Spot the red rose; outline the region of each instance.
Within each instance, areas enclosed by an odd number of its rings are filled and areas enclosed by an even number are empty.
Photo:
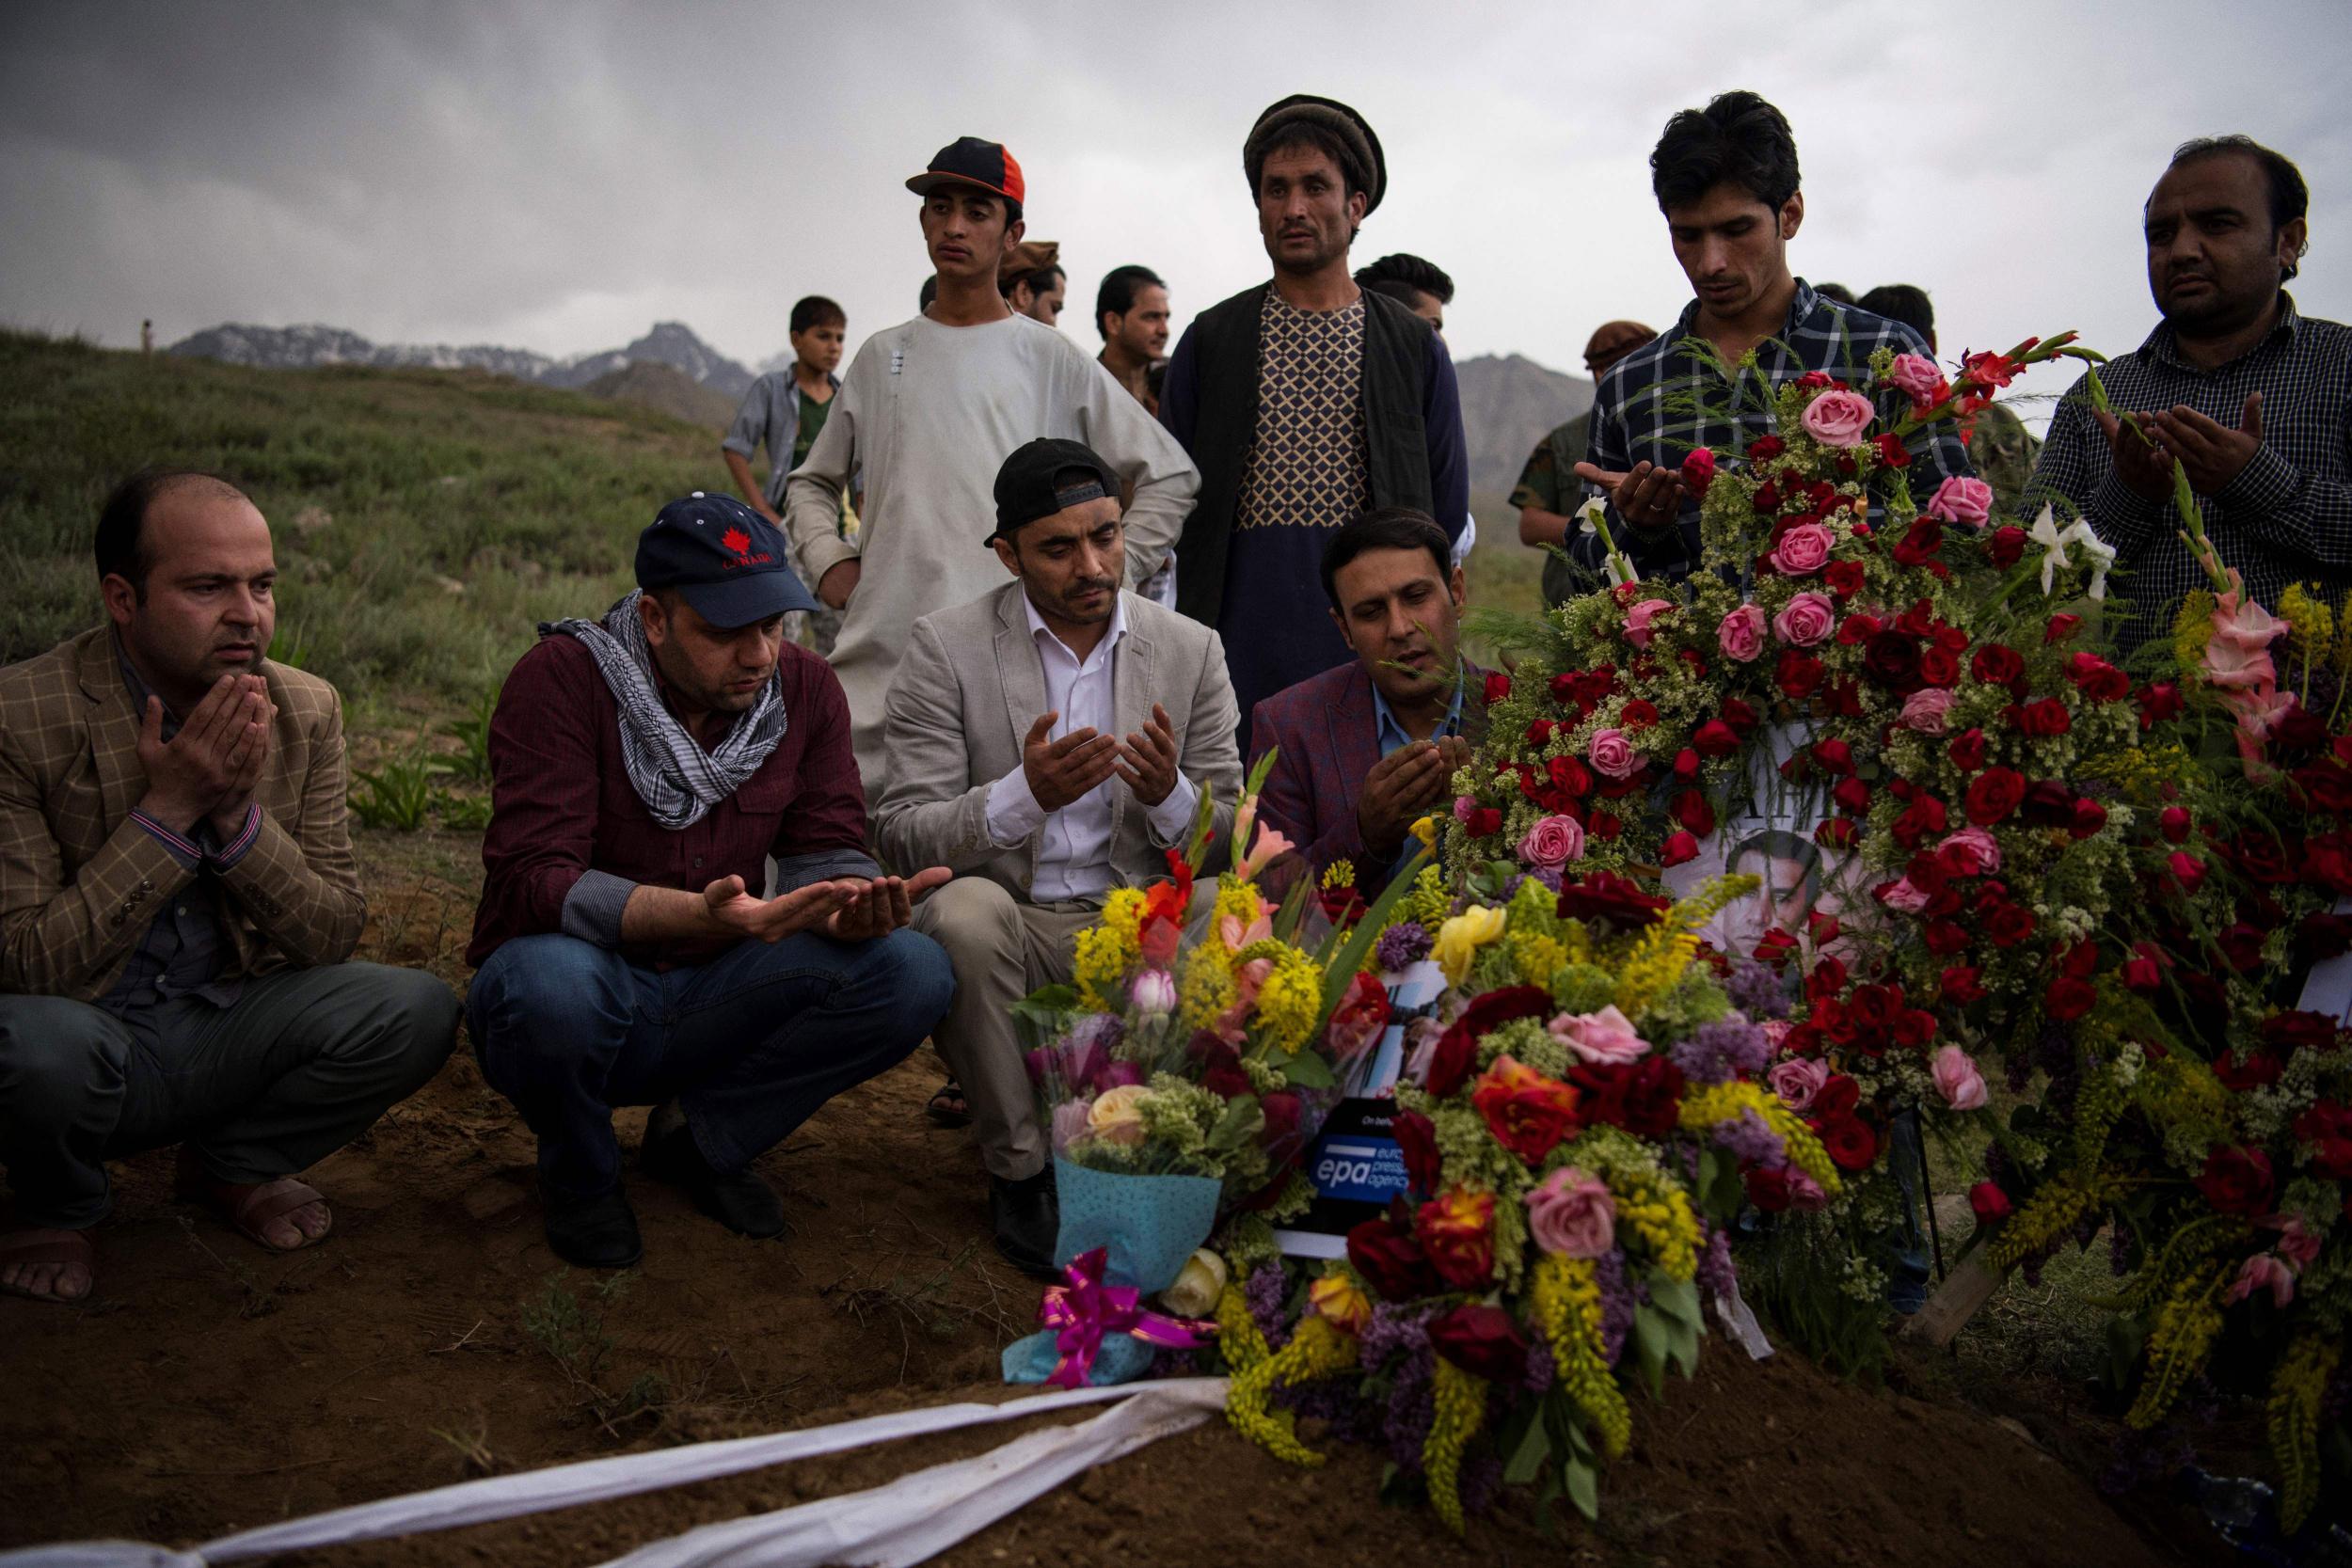
[[[2044,993],[2044,1009],[2048,1016],[2062,1021],[2070,1021],[2084,1016],[2096,1002],[2095,987],[2085,981],[2062,976],[2052,981]]]
[[[1826,670],[1820,660],[1795,648],[1784,648],[1779,656],[1775,671],[1775,684],[1782,692],[1792,699],[1801,699],[1810,696],[1820,685]]]
[[[1837,775],[1848,775],[1855,771],[1850,744],[1846,740],[1834,738],[1819,742],[1811,748],[1811,755],[1818,764],[1828,772]]]
[[[1556,721],[1547,719],[1540,719],[1531,723],[1526,732],[1526,741],[1530,747],[1539,749],[1549,744],[1556,728]]]
[[[1975,679],[1980,683],[1998,686],[2009,686],[2020,679],[2024,673],[2023,659],[2015,651],[2003,644],[1992,643],[1979,648],[1971,660],[1971,672]]]
[[[2331,760],[2298,768],[2293,775],[2296,784],[2303,792],[2312,809],[2339,815],[2352,813],[2352,772]]]
[[[1963,927],[1951,920],[1937,920],[1930,924],[1923,934],[1923,942],[1930,953],[1937,957],[1949,957],[1959,954],[1968,946],[1971,939]]]
[[[2219,1212],[2250,1215],[2261,1213],[2268,1208],[2274,1181],[2268,1154],[2258,1148],[2224,1146],[2212,1151],[2195,1183],[2210,1206]]]
[[[2332,891],[2340,896],[2352,895],[2352,844],[2342,832],[2312,835],[2305,840],[2303,860],[2304,880],[2310,885]]]
[[[1694,779],[1700,770],[1702,760],[1697,751],[1687,746],[1677,752],[1671,769],[1677,777],[1686,780]]]
[[[1817,825],[1813,836],[1816,843],[1829,847],[1850,847],[1858,836],[1858,831],[1854,822],[1847,819],[1827,819]]]
[[[1984,540],[1986,557],[1996,567],[2005,569],[2014,566],[2022,557],[2027,541],[2026,530],[2011,525],[1997,529]]]
[[[1840,646],[1858,646],[1867,642],[1881,631],[1881,623],[1871,615],[1856,612],[1846,617],[1837,626],[1836,641]]]
[[[2031,911],[2011,902],[2002,902],[1984,914],[1981,923],[1986,935],[1996,946],[2004,949],[2015,946],[2031,936],[2039,922]]]
[[[1434,1122],[1421,1111],[1398,1111],[1391,1119],[1391,1132],[1402,1153],[1411,1191],[1426,1196],[1435,1193],[1441,1174],[1441,1162],[1435,1141]]]
[[[1554,701],[1565,707],[1577,702],[1577,688],[1581,673],[1575,672],[1564,672],[1552,677],[1549,684],[1549,689]]]
[[[2023,800],[2020,816],[2028,825],[2040,827],[2066,827],[2074,820],[2074,797],[2068,785],[2058,780],[2041,780],[2029,785]]]
[[[1384,1217],[1364,1221],[1348,1230],[1346,1251],[1351,1265],[1384,1300],[1405,1302],[1436,1293],[1442,1286],[1412,1235],[1401,1198]]]
[[[2352,918],[2331,913],[2309,915],[2297,926],[2293,941],[2297,958],[2312,962],[2352,952]]]
[[[1898,563],[1909,567],[1923,565],[1940,549],[1943,540],[1942,523],[1931,517],[1921,517],[1915,520],[1896,547],[1895,558]]]
[[[2265,933],[2260,928],[2240,921],[2224,929],[2216,939],[2216,944],[2233,969],[2241,974],[2249,974],[2260,966],[2262,959],[2262,949]]]
[[[1740,736],[1722,720],[1710,720],[1698,727],[1692,736],[1692,744],[1699,752],[1709,758],[1720,758],[1730,755],[1740,747]]]
[[[1681,473],[1684,483],[1695,496],[1703,499],[1716,474],[1716,457],[1711,450],[1700,446],[1687,454],[1681,466]]]
[[[1553,787],[1572,795],[1581,796],[1589,790],[1591,783],[1590,772],[1581,761],[1573,757],[1554,757],[1547,761],[1546,769]]]
[[[2137,695],[2140,726],[2143,730],[2179,716],[2185,706],[2179,687],[2172,682],[2159,682],[2141,689]]]
[[[2013,1205],[2006,1194],[1997,1184],[1988,1180],[1979,1182],[1971,1188],[1968,1195],[1969,1203],[1980,1226],[1990,1226],[2007,1218],[2013,1211]]]
[[[1255,1087],[1240,1062],[1235,1048],[1209,1034],[1207,1050],[1200,1053],[1203,1069],[1201,1080],[1202,1086],[1227,1100],[1256,1093]]]
[[[1736,698],[1730,698],[1724,702],[1721,712],[1722,720],[1737,732],[1742,735],[1755,728],[1759,721],[1758,716],[1753,707],[1745,702]]]
[[[1969,821],[1976,826],[1990,826],[2006,819],[2023,800],[2026,792],[2026,780],[2012,768],[1995,767],[1979,773],[1970,784],[1964,798],[1963,808]]]
[[[2071,730],[2071,712],[2063,702],[2056,698],[2039,698],[2011,710],[2011,721],[2020,731],[2032,738],[2046,738],[2066,734]]]
[[[1786,1167],[1754,1167],[1743,1172],[1743,1180],[1748,1199],[1760,1212],[1774,1213],[1786,1211],[1791,1203],[1790,1180]]]
[[[1502,1307],[1466,1303],[1431,1321],[1425,1331],[1433,1351],[1473,1375],[1513,1388],[1524,1381],[1529,1344],[1508,1312]]]
[[[1620,1125],[1639,1137],[1661,1138],[1677,1130],[1685,1081],[1682,1069],[1667,1057],[1654,1054],[1617,1069],[1622,1086]]]
[[[1902,695],[1918,687],[1920,653],[1918,644],[1912,638],[1894,631],[1883,631],[1869,640],[1864,657],[1865,670],[1879,684]]]
[[[1824,570],[1823,578],[1826,586],[1839,598],[1847,598],[1859,592],[1865,586],[1866,569],[1863,563],[1857,561],[1833,561]]]
[[[1780,455],[1785,450],[1785,444],[1779,436],[1768,435],[1752,443],[1748,449],[1747,455],[1752,464],[1761,464]]]
[[[1580,1129],[1575,1090],[1506,1056],[1500,1058],[1479,1079],[1470,1100],[1495,1140],[1531,1165],[1539,1164],[1554,1147]]]
[[[1921,651],[1918,667],[1918,678],[1923,685],[1947,689],[1957,682],[1960,673],[1958,661],[1954,653],[1940,646],[1929,646]]]
[[[1886,467],[1899,468],[1908,467],[1912,460],[1911,455],[1899,437],[1889,432],[1883,432],[1873,437],[1872,443],[1877,450],[1880,462]]]
[[[1987,748],[1985,738],[1980,729],[1973,727],[1951,739],[1947,746],[1947,754],[1954,767],[1963,771],[1973,771],[1983,765]]]
[[[2052,645],[2065,641],[2072,637],[2083,623],[2082,616],[2063,612],[2051,615],[2045,626],[2044,645]]]
[[[2265,1041],[2290,1053],[2300,1050],[2325,1050],[2333,1046],[2338,1031],[2338,1022],[2330,1015],[2304,1010],[2287,1010],[2274,1015],[2263,1022],[2259,1031]]]
[[[1857,777],[1849,777],[1841,780],[1832,792],[1834,800],[1842,809],[1857,815],[1867,813],[1869,807],[1870,791],[1867,783]]]
[[[1671,867],[1684,863],[1698,857],[1699,849],[1697,839],[1689,832],[1677,832],[1669,836],[1661,846],[1661,867]]]
[[[1560,918],[1589,922],[1606,921],[1626,930],[1639,929],[1655,922],[1670,905],[1672,900],[1645,894],[1635,881],[1607,871],[1597,871],[1589,876],[1565,884],[1559,895],[1556,912]],[[1529,1013],[1509,1016],[1532,1016],[1533,1012],[1549,1010],[1549,994],[1539,988],[1518,988],[1534,992],[1543,1002]]]
[[[2178,806],[2169,806],[2161,811],[2158,818],[2160,832],[2166,840],[2176,845],[2185,843],[2192,822],[2191,815],[2185,809]]]
[[[1915,848],[1924,837],[1944,832],[1948,826],[1947,810],[1943,802],[1933,797],[1922,794],[1916,797],[1892,826],[1892,833],[1904,848]]]
[[[2260,1047],[2247,1052],[2242,1058],[2226,1049],[2210,1063],[2215,1078],[2230,1090],[2242,1093],[2275,1083],[2283,1072],[2283,1063],[2273,1053]]]
[[[1975,966],[1954,966],[1942,971],[1941,989],[1944,1000],[1957,1005],[1964,1005],[1981,999],[1988,994],[1980,982],[1979,969]]]
[[[1614,814],[1604,811],[1595,812],[1589,826],[1590,832],[1603,842],[1613,842],[1622,832],[1622,823]]]
[[[2084,797],[2074,801],[2073,819],[2067,830],[2072,837],[2080,840],[2093,836],[2104,828],[2107,816],[2106,808],[2099,802]]]
[[[1872,1127],[1856,1117],[1848,1116],[1825,1120],[1816,1131],[1834,1163],[1842,1170],[1857,1171],[1867,1168],[1875,1159],[1879,1149],[1879,1138]]]
[[[1490,836],[1502,831],[1503,819],[1502,814],[1499,809],[1482,808],[1475,811],[1468,826],[1470,833],[1477,837]]]
[[[1549,991],[1536,986],[1507,987],[1480,994],[1442,1033],[1433,1053],[1425,1086],[1432,1098],[1442,1100],[1455,1093],[1476,1062],[1476,1040],[1501,1024],[1519,1018],[1542,1016],[1553,1010]]]
[[[1833,955],[1820,959],[1804,979],[1804,992],[1809,1002],[1837,995],[1847,984],[1848,972],[1842,960]]]
[[[2167,857],[2167,866],[2185,893],[2192,895],[2201,887],[2208,869],[2201,859],[2184,850],[2176,850]]]
[[[2089,700],[2103,703],[2113,702],[2130,694],[2129,678],[2118,668],[2090,652],[2080,652],[2071,657],[2067,676]]]
[[[1512,684],[1509,674],[1498,672],[1490,672],[1485,676],[1484,694],[1486,703],[1490,706],[1500,704],[1509,696]]]
[[[1712,832],[1716,822],[1715,814],[1704,794],[1696,789],[1685,789],[1675,796],[1672,808],[1676,819],[1694,835],[1704,836]]]
[[[1659,713],[1655,705],[1645,699],[1637,699],[1625,705],[1621,713],[1621,724],[1628,729],[1640,729],[1653,726],[1658,722]]]
[[[1427,1259],[1445,1282],[1460,1290],[1482,1289],[1492,1277],[1495,1259],[1493,1230],[1494,1196],[1488,1192],[1455,1187],[1422,1205],[1414,1213],[1414,1235]]]
[[[2312,1150],[2311,1166],[2315,1175],[2329,1180],[2352,1179],[2352,1109],[2329,1101],[2321,1101],[2297,1117],[2293,1127],[2297,1139]]]

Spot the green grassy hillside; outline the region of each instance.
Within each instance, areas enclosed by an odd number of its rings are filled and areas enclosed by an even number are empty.
[[[538,621],[599,610],[627,587],[635,536],[665,499],[726,483],[712,433],[633,405],[471,373],[346,368],[282,372],[98,349],[77,342],[0,331],[0,578],[17,586],[0,619],[0,663],[29,657],[95,622],[100,612],[88,542],[103,496],[122,476],[148,463],[185,464],[220,471],[250,494],[273,525],[281,572],[279,638],[291,657],[343,690],[356,735],[387,742],[471,707],[532,642]],[[1473,603],[1534,609],[1540,555],[1518,546],[1513,514],[1482,497],[1481,540],[1470,565]]]
[[[627,587],[635,536],[666,499],[725,482],[713,434],[633,406],[471,373],[340,368],[288,372],[95,349],[82,343],[0,333],[0,575],[16,588],[0,618],[0,663],[25,657],[94,623],[99,611],[89,537],[105,492],[144,463],[183,464],[218,470],[249,493],[273,525],[282,577],[279,632],[298,661],[342,688],[360,730],[410,726],[421,714],[467,706],[531,644],[538,620],[599,610]]]

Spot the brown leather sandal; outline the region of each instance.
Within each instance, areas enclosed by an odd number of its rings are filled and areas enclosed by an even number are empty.
[[[183,1199],[203,1203],[251,1242],[272,1252],[289,1252],[313,1245],[332,1233],[332,1210],[322,1193],[291,1176],[255,1184],[231,1196],[238,1184],[223,1182],[210,1176],[184,1147],[179,1160],[175,1188]],[[292,1246],[279,1246],[266,1238],[262,1227],[312,1203],[328,1209],[328,1229],[315,1237],[306,1236]]]

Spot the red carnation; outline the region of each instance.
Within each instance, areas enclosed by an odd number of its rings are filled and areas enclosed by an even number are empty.
[[[1911,454],[1899,437],[1890,432],[1883,432],[1873,437],[1872,444],[1876,447],[1881,463],[1887,467],[1899,468],[1908,467],[1912,461]]]
[[[1866,569],[1861,562],[1850,560],[1831,562],[1823,571],[1823,581],[1838,598],[1847,598],[1859,592],[1865,586]]]

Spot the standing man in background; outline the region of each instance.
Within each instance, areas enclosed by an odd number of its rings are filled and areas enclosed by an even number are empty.
[[[1058,242],[1025,242],[1014,246],[998,268],[998,290],[1013,311],[1051,327],[1056,326],[1066,301],[1067,288],[1066,275],[1058,262]]]
[[[1297,94],[1268,107],[1248,135],[1243,161],[1274,277],[1203,311],[1180,341],[1168,375],[1160,417],[1200,467],[1200,498],[1179,542],[1178,608],[1221,631],[1242,714],[1263,698],[1348,658],[1347,647],[1329,620],[1301,611],[1313,601],[1328,533],[1372,507],[1409,505],[1439,518],[1451,545],[1468,518],[1468,475],[1454,372],[1439,336],[1398,301],[1361,290],[1348,273],[1347,255],[1359,226],[1384,196],[1387,172],[1377,138],[1357,112],[1331,100]]]
[[[911,625],[1002,585],[1002,570],[971,542],[971,520],[993,513],[993,478],[1008,454],[1041,436],[1080,440],[1103,456],[1135,494],[1126,520],[1128,573],[1140,580],[1166,556],[1197,489],[1196,474],[1181,449],[1109,375],[1064,335],[1013,312],[997,288],[998,268],[1022,240],[1020,166],[1001,145],[967,136],[941,150],[907,187],[921,197],[920,225],[940,286],[929,314],[876,334],[862,346],[823,431],[787,489],[787,527],[822,601],[847,612],[833,661],[850,704],[855,753],[868,798],[880,800],[886,786],[882,741],[884,701]],[[840,539],[834,526],[839,500],[852,473],[863,473],[862,526],[856,540]]]
[[[2093,412],[2077,383],[2058,406],[2024,502],[2030,509],[2054,497],[2072,504],[2117,551],[2122,590],[2140,618],[2126,636],[2161,632],[2179,598],[2206,578],[2175,531],[2170,467],[2178,457],[2199,504],[2207,536],[2225,565],[2238,569],[2250,598],[2274,611],[2288,582],[2310,582],[2336,601],[2352,586],[2352,328],[2300,314],[2283,285],[2296,275],[2307,243],[2308,186],[2290,159],[2242,135],[2185,142],[2151,192],[2144,212],[2148,283],[2163,319],[2137,350],[2118,356],[2099,372],[2118,416]]]
[[[1576,466],[1586,458],[1590,410],[1556,426],[1535,446],[1508,500],[1518,512],[1521,545],[1548,548],[1542,575],[1542,593],[1547,608],[1561,604],[1577,592],[1578,567],[1558,552],[1567,548],[1581,526],[1573,515],[1583,488],[1575,476]],[[1656,331],[1637,322],[1619,320],[1606,323],[1590,337],[1583,356],[1587,372],[1596,385],[1618,360],[1658,337]]]
[[[1449,275],[1430,261],[1410,253],[1398,252],[1384,256],[1356,272],[1355,280],[1360,288],[1392,297],[1429,324],[1433,331],[1443,333],[1443,309],[1453,302],[1456,287]]]
[[[780,528],[787,477],[805,458],[824,424],[841,383],[834,372],[844,352],[847,314],[829,297],[810,295],[795,303],[789,320],[789,341],[796,357],[789,369],[763,373],[749,388],[721,447],[739,498]],[[821,606],[804,616],[814,652],[829,657],[839,631],[840,612]],[[749,462],[763,444],[768,451],[769,475],[765,487],[755,483]],[[847,499],[836,515],[836,533],[847,536]],[[793,566],[806,579],[806,564],[795,551]]]
[[[1156,420],[1159,410],[1159,396],[1168,363],[1165,355],[1169,335],[1169,297],[1164,280],[1148,267],[1132,264],[1116,268],[1104,277],[1097,293],[1096,324],[1105,344],[1097,360]],[[1136,587],[1139,594],[1166,608],[1176,608],[1175,556],[1171,550],[1155,571]]]

